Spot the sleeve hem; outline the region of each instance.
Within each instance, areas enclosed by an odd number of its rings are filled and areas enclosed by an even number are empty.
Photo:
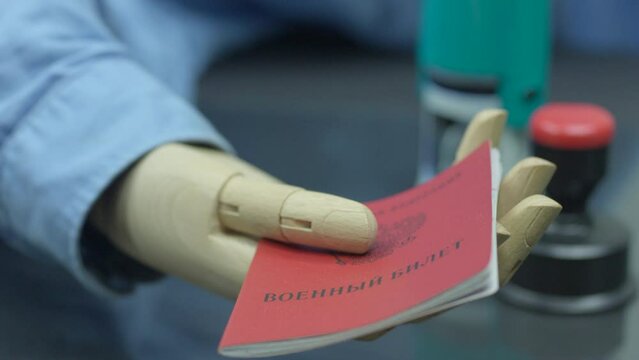
[[[83,262],[80,249],[80,237],[87,215],[96,199],[117,176],[135,161],[155,147],[172,142],[193,142],[217,147],[232,152],[231,146],[193,106],[172,93],[131,60],[118,57],[106,57],[87,62],[72,72],[56,86],[55,92],[44,98],[22,119],[19,127],[4,143],[0,158],[0,198],[10,212],[5,225],[16,246],[25,249],[34,249],[69,269],[83,285],[97,293],[115,295],[114,291],[91,272]]]

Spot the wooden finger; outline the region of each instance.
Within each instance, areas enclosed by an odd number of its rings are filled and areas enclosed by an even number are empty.
[[[499,276],[500,284],[503,285],[508,282],[521,265],[532,249],[542,236],[544,232],[560,212],[562,207],[555,201],[543,195],[533,195],[526,198],[520,202],[504,215],[500,222],[511,234],[509,238],[502,244],[498,248]]]
[[[502,109],[488,109],[478,112],[469,124],[465,131],[456,153],[455,162],[459,162],[483,143],[487,140],[491,141],[493,147],[498,147],[503,130],[506,122],[507,112]]]
[[[221,223],[226,227],[243,233],[285,242],[326,249],[359,254],[365,253],[373,245],[377,231],[377,222],[371,211],[361,203],[336,196],[307,190],[289,185],[252,180],[242,176],[234,176],[226,183],[220,193],[218,215]]]
[[[497,209],[497,219],[500,219],[519,202],[528,197],[535,194],[542,194],[554,174],[556,167],[552,162],[536,157],[529,157],[518,162],[507,174],[502,181],[500,186]]]

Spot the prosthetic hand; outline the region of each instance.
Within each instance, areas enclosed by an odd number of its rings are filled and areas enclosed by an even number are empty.
[[[96,204],[90,219],[122,251],[143,263],[162,272],[175,275],[202,287],[231,298],[236,297],[256,250],[257,238],[264,236],[276,240],[357,253],[365,252],[371,245],[376,235],[376,222],[370,211],[363,204],[330,195],[312,192],[282,184],[272,177],[235,157],[216,150],[180,144],[169,144],[156,149],[143,158],[106,192]],[[554,165],[541,159],[528,158],[516,165],[504,179],[501,185],[498,209],[499,272],[502,283],[507,282],[561,208],[555,201],[540,195],[554,172]],[[488,110],[478,114],[469,126],[457,152],[458,162],[486,140],[491,140],[494,146],[498,145],[506,116],[505,111]]]
[[[376,238],[377,224],[371,211],[364,204],[331,195],[309,191],[280,183],[274,178],[233,156],[216,150],[180,144],[169,144],[156,149],[143,158],[106,191],[93,208],[90,219],[120,250],[143,263],[159,271],[178,276],[197,285],[230,298],[236,297],[256,250],[257,240],[262,237],[309,246],[360,254],[366,252]]]
[[[497,235],[499,280],[501,286],[505,285],[513,276],[545,231],[562,209],[561,205],[546,196],[540,195],[545,189],[554,174],[556,167],[553,163],[536,157],[528,157],[518,162],[507,174],[502,180],[499,191],[497,209]],[[498,147],[501,135],[506,119],[506,111],[493,109],[482,111],[476,115],[467,128],[457,150],[455,161],[459,162],[485,141],[490,140],[493,147]],[[368,341],[377,339],[394,328],[390,328],[359,339]],[[412,322],[420,322],[428,319],[438,314],[433,314]]]

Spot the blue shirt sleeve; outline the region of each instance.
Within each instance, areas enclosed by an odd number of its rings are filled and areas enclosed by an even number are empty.
[[[97,197],[120,173],[146,152],[164,143],[182,141],[205,144],[230,151],[230,146],[198,111],[184,99],[192,93],[193,80],[213,55],[251,38],[250,33],[262,25],[246,29],[237,19],[252,23],[251,17],[240,16],[241,11],[216,28],[205,26],[198,11],[178,10],[181,3],[157,1],[158,7],[149,6],[148,1],[80,1],[20,0],[0,3],[0,137],[0,239],[33,256],[54,261],[70,270],[83,284],[99,292],[109,293],[109,282],[95,274],[82,260],[80,240],[86,216]],[[224,31],[231,33],[238,27],[245,29],[225,38]],[[131,13],[123,14],[124,3],[137,5],[126,8]]]
[[[188,101],[193,98],[198,77],[211,61],[227,52],[279,31],[279,24],[290,22],[309,22],[335,28],[370,43],[400,47],[414,30],[410,22],[402,22],[403,11],[390,5],[392,0],[354,2],[305,0],[298,2],[282,2],[266,0],[226,1],[204,0],[94,0],[78,1],[56,0],[0,1],[0,168],[0,239],[32,256],[57,263],[67,268],[87,287],[105,293],[132,288],[133,278],[123,285],[110,280],[116,275],[96,269],[97,257],[86,259],[87,249],[81,244],[96,244],[95,233],[84,229],[85,220],[92,205],[113,180],[145,153],[164,143],[180,141],[205,144],[231,151],[231,147],[207,120]],[[104,251],[98,257],[111,259]]]

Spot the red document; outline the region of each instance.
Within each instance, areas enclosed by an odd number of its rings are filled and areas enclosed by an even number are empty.
[[[330,252],[314,251],[271,241],[261,241],[218,349],[222,354],[236,357],[265,356],[302,351],[365,335],[469,301],[492,294],[498,289],[495,234],[495,214],[496,190],[499,178],[496,152],[486,143],[460,163],[448,169],[427,183],[390,197],[368,203],[378,222],[378,236],[375,246],[366,255],[354,256]]]

